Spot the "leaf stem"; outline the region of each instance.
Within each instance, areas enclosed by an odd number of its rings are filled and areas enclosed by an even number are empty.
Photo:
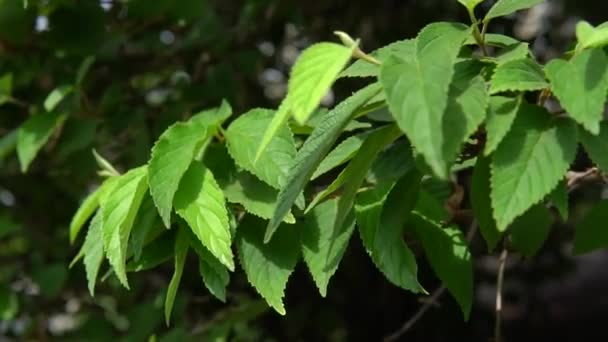
[[[505,267],[508,255],[508,251],[506,246],[504,246],[499,258],[499,266],[497,278],[496,303],[495,312],[496,312],[496,316],[494,334],[494,342],[501,342],[502,340],[501,328],[502,312],[502,295],[504,283],[504,275]]]

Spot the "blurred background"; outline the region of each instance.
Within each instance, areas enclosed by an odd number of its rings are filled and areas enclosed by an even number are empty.
[[[99,285],[94,300],[88,293],[82,264],[67,268],[82,241],[69,245],[68,224],[84,195],[99,183],[91,148],[95,148],[122,171],[146,163],[152,143],[167,126],[226,98],[238,114],[257,106],[274,108],[285,94],[288,73],[300,51],[316,41],[335,41],[331,31],[342,30],[360,38],[363,50],[370,51],[396,40],[411,38],[426,24],[442,20],[469,22],[467,14],[456,0],[292,1],[266,0],[126,0],[120,1],[104,0],[0,0],[0,341],[82,341],[107,340],[144,341],[153,336],[159,341],[378,341],[394,332],[423,305],[419,298],[388,283],[369,260],[358,238],[354,236],[325,299],[321,298],[302,263],[289,281],[286,298],[287,316],[282,317],[267,308],[239,271],[232,276],[226,305],[209,296],[197,272],[195,260],[189,260],[174,311],[172,327],[166,327],[162,319],[163,297],[173,269],[171,261],[154,270],[130,276],[131,291],[123,290],[112,276]],[[571,193],[571,222],[554,225],[549,241],[534,261],[512,256],[507,265],[505,289],[504,330],[505,340],[606,341],[608,336],[603,324],[608,312],[608,257],[604,251],[573,259],[570,255],[571,224],[596,200],[606,195],[603,188],[592,184]],[[476,297],[470,321],[464,323],[457,304],[446,294],[401,340],[416,341],[488,341],[493,334],[497,255],[487,255],[484,243],[477,237],[472,246],[476,269]],[[528,42],[541,63],[559,55],[572,46],[575,25],[581,18],[595,24],[608,20],[608,1],[549,0],[531,10],[493,22],[488,32],[509,34]],[[53,136],[25,175],[20,172],[10,135],[30,114],[41,110],[45,97],[55,88],[74,83],[83,62],[91,67],[61,109],[70,114],[59,136]],[[341,80],[323,102],[330,107],[364,82],[360,80]],[[441,284],[421,260],[420,281],[430,292]],[[584,170],[590,162],[581,154],[573,168]],[[495,1],[486,0],[478,9],[480,17]]]

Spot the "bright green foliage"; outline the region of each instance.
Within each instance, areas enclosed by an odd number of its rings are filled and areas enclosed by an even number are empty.
[[[418,214],[414,213],[408,219],[409,224],[413,227],[424,248],[427,257],[435,273],[444,284],[459,304],[463,313],[465,320],[468,320],[470,314],[473,297],[473,267],[470,253],[468,248],[468,244],[460,230],[452,226],[444,228],[432,221]]]
[[[306,217],[301,220],[298,226],[301,235],[302,247],[302,253],[307,266],[319,290],[321,296],[325,297],[330,278],[334,275],[345,252],[354,229],[355,223],[354,214],[350,213],[345,220],[343,226],[339,228],[336,234],[334,234],[334,223],[336,219],[337,211],[337,199],[331,199],[314,208]]]
[[[496,56],[489,60],[499,64],[503,64],[515,60],[523,59],[528,57],[530,53],[529,44],[525,43],[517,42],[518,43],[511,44],[506,46],[498,52]]]
[[[534,6],[543,2],[545,0],[498,0],[489,11],[484,18],[484,22],[488,22],[493,19],[499,17],[506,16],[520,10],[526,9]]]
[[[608,44],[608,23],[602,24],[594,28],[592,25],[585,21],[582,21],[577,24],[576,29],[576,35],[578,42],[576,49],[578,51],[589,48],[602,47]]]
[[[101,205],[101,210],[103,214],[103,244],[105,252],[109,262],[122,285],[129,289],[125,266],[128,241],[134,220],[142,200],[147,189],[147,167],[143,166],[134,169],[119,177],[116,181],[112,191]]]
[[[548,200],[550,200],[552,204],[557,210],[563,221],[567,221],[569,216],[569,197],[568,192],[567,181],[561,181],[558,185],[549,196]]]
[[[494,216],[499,231],[504,231],[511,222],[533,205],[540,201],[555,188],[567,170],[575,155],[577,144],[577,138],[576,127],[566,119],[553,120],[549,114],[542,108],[530,105],[524,105],[521,110],[512,128],[496,151],[492,163],[492,190],[491,194]]]
[[[511,243],[514,249],[518,251],[528,258],[533,257],[542,246],[547,238],[549,234],[552,222],[552,216],[548,209],[543,205],[539,205],[532,206],[526,213],[519,217],[511,224],[510,231]]]
[[[595,136],[599,133],[599,124],[603,117],[604,107],[608,90],[608,59],[603,51],[598,48],[581,52],[568,61],[560,60],[552,60],[544,69],[551,84],[551,89],[570,116]]]
[[[389,59],[392,55],[403,56],[413,55],[416,45],[414,39],[409,39],[407,40],[397,41],[379,49],[371,53],[372,56],[383,63]],[[380,66],[368,62],[363,60],[356,60],[355,62],[343,71],[340,75],[340,77],[375,77],[379,75],[380,71]]]
[[[583,220],[575,228],[575,232],[573,246],[573,254],[582,254],[591,252],[597,249],[608,247],[608,231],[606,228],[606,222],[608,222],[608,200],[603,200],[587,213]]]
[[[363,143],[367,134],[367,133],[356,135],[346,139],[339,144],[329,153],[327,155],[320,164],[310,179],[315,179],[329,171],[339,166],[353,158]]]
[[[16,148],[21,167],[21,172],[26,172],[29,166],[39,151],[52,135],[65,120],[67,115],[58,113],[42,113],[32,116],[19,127],[17,135],[17,144]]]
[[[165,226],[170,227],[170,218],[173,206],[173,200],[181,179],[184,174],[188,169],[193,159],[199,155],[204,145],[215,133],[218,126],[232,113],[229,106],[224,102],[220,108],[201,112],[186,122],[176,123],[165,131],[154,145],[149,163],[149,181],[150,191]]]
[[[99,199],[102,189],[101,187],[100,187],[86,197],[74,215],[70,224],[70,242],[73,243],[82,227],[95,211],[99,205]]]
[[[545,76],[542,69],[534,60],[528,58],[514,60],[498,65],[492,77],[492,81],[490,91],[492,95],[503,92],[516,91],[529,91],[540,90],[548,87],[550,85],[545,81]]]
[[[511,98],[499,96],[492,96],[490,99],[485,128],[486,128],[487,136],[484,152],[486,156],[490,155],[495,150],[511,128],[519,110],[520,105],[522,101],[521,97],[515,98]]]
[[[474,168],[470,194],[471,205],[479,226],[479,229],[488,246],[488,251],[494,250],[501,237],[502,233],[497,230],[496,223],[492,215],[492,210],[490,198],[490,158],[484,157],[479,157]]]
[[[444,116],[449,100],[448,93],[454,72],[454,64],[459,51],[469,32],[468,28],[464,25],[449,23],[435,23],[425,27],[419,34],[416,41],[416,50],[410,55],[394,56],[383,64],[380,77],[384,87],[391,112],[399,126],[407,135],[413,145],[423,156],[435,174],[443,178],[447,177],[448,162],[443,158],[443,147],[446,140],[443,134]]]
[[[52,112],[63,99],[74,91],[73,86],[69,85],[64,85],[54,89],[47,97],[44,103],[44,109],[48,112]]]
[[[98,210],[91,220],[85,240],[82,246],[82,252],[84,255],[84,262],[89,291],[92,297],[94,295],[98,272],[103,260],[104,255],[103,244],[99,242],[103,240],[103,232],[102,228],[103,222],[103,215],[100,209]]]
[[[464,61],[456,64],[452,83],[450,87],[448,105],[444,116],[442,125],[444,141],[442,150],[443,154],[442,159],[449,165],[453,164],[461,150],[462,145],[470,135],[474,133],[485,118],[488,101],[488,97],[484,79],[479,75],[480,65],[471,61]]]
[[[506,35],[490,33],[485,34],[485,44],[491,46],[501,47],[505,47],[520,43],[517,39],[511,37]],[[464,44],[467,45],[478,45],[477,41],[473,35],[470,35],[467,39]]]
[[[326,115],[326,120],[319,124],[312,133],[298,152],[291,168],[285,185],[278,194],[277,207],[269,223],[266,231],[264,240],[269,241],[280,223],[289,212],[296,199],[324,157],[336,140],[345,126],[356,115],[355,111],[361,107],[374,96],[380,92],[381,88],[379,84],[372,84],[360,90],[347,99],[340,103],[336,108]]]
[[[355,207],[357,222],[362,242],[375,265],[387,278],[390,282],[404,289],[414,292],[425,292],[417,278],[417,265],[414,255],[408,247],[402,237],[404,225],[407,213],[412,209],[416,201],[420,184],[420,175],[414,171],[395,182],[381,184],[358,195]]]
[[[229,153],[238,165],[278,190],[283,185],[296,152],[295,144],[289,127],[285,125],[281,126],[268,145],[256,161],[255,155],[260,145],[265,129],[271,122],[275,112],[271,110],[261,109],[254,109],[242,115],[229,126],[225,133]]]
[[[593,135],[581,129],[579,136],[582,143],[585,149],[589,156],[597,165],[603,172],[608,172],[608,154],[605,152],[608,151],[608,122],[601,122],[599,135]]]
[[[459,4],[460,3],[464,6],[470,11],[472,12],[478,4],[479,4],[485,0],[458,0]]]
[[[258,219],[248,216],[239,224],[237,235],[237,244],[240,261],[248,280],[267,302],[272,307],[281,315],[285,314],[283,300],[285,288],[289,277],[293,271],[300,255],[300,248],[297,233],[291,226],[284,226],[276,231],[274,238],[268,243],[264,243],[264,223]]]
[[[168,327],[169,325],[175,299],[180,284],[189,247],[188,234],[180,230],[175,241],[174,254],[174,273],[168,286],[165,301],[164,308],[165,322]]]
[[[200,163],[196,162],[191,164],[189,169],[184,175],[175,196],[175,210],[188,224],[191,230],[207,249],[227,267],[231,270],[235,270],[231,245],[231,238],[224,196],[211,171]]]
[[[300,125],[305,124],[313,112],[318,106],[342,70],[351,58],[353,52],[357,47],[357,43],[349,48],[333,43],[318,43],[307,48],[298,58],[291,72],[286,96],[273,119],[264,133],[255,157],[256,162],[285,123],[291,114]]]

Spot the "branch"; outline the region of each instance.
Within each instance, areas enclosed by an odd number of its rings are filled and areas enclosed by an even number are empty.
[[[501,342],[501,328],[502,306],[502,296],[504,280],[504,274],[505,266],[508,255],[508,251],[505,245],[503,249],[499,258],[499,266],[497,278],[496,303],[496,309],[495,307],[496,316],[494,334],[494,342]]]
[[[601,173],[597,167],[593,167],[589,169],[581,172],[573,171],[568,171],[566,178],[567,178],[567,183],[568,191],[570,192],[576,189],[584,183],[590,182],[601,181],[605,181]]]

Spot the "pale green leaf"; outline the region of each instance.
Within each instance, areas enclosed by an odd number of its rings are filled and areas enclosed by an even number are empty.
[[[174,197],[181,179],[194,159],[198,156],[206,142],[214,135],[219,126],[231,113],[231,107],[224,102],[220,108],[204,111],[191,118],[188,122],[179,122],[168,128],[160,137],[152,149],[151,158],[149,162],[149,179],[150,191],[165,226],[169,228]]]
[[[552,205],[556,208],[562,219],[562,220],[567,221],[569,216],[569,197],[568,192],[567,181],[563,179],[558,185],[552,192],[549,196],[549,201],[550,199]]]
[[[497,64],[503,64],[510,61],[522,59],[529,57],[530,54],[529,45],[528,43],[521,43],[519,42],[506,46],[497,53],[495,57],[489,59]]]
[[[211,171],[200,163],[196,162],[191,164],[189,169],[183,176],[174,200],[176,212],[187,222],[191,230],[209,251],[231,270],[234,270],[234,262],[231,247],[231,237],[227,210],[225,206],[225,198]]]
[[[512,91],[532,91],[544,89],[549,87],[542,69],[535,61],[529,58],[513,60],[497,66],[492,77],[490,89],[489,93],[493,95],[498,93]]]
[[[283,186],[291,164],[296,153],[295,143],[289,127],[285,125],[281,126],[259,158],[255,162],[255,155],[258,149],[266,127],[268,127],[275,113],[271,110],[256,108],[242,115],[229,126],[225,133],[229,153],[239,166],[253,174],[268,184],[277,189]]]
[[[506,47],[515,44],[520,43],[518,40],[510,36],[499,34],[488,33],[485,35],[485,39],[484,43],[487,45],[499,47]],[[467,39],[464,44],[467,45],[478,45],[477,41],[473,35],[470,35]]]
[[[368,132],[349,137],[336,146],[321,162],[311,178],[313,180],[333,169],[345,163],[353,158],[363,143]]]
[[[147,189],[147,167],[143,166],[131,170],[117,179],[112,192],[108,195],[107,200],[101,202],[101,210],[103,214],[103,244],[105,252],[109,262],[122,285],[129,289],[125,266],[126,262],[128,241],[134,221],[140,205]]]
[[[322,159],[333,145],[345,126],[351,121],[356,114],[357,109],[361,107],[370,99],[381,91],[381,86],[375,83],[360,90],[342,102],[325,116],[326,120],[319,124],[297,153],[291,168],[285,185],[279,193],[275,211],[268,225],[265,235],[265,240],[268,242],[281,222],[289,212],[296,199],[303,189]]]
[[[499,231],[504,231],[514,219],[524,213],[532,206],[540,201],[555,188],[568,169],[575,156],[577,145],[577,133],[576,126],[567,119],[553,119],[549,113],[543,108],[527,104],[522,106],[519,114],[512,128],[495,152],[491,168],[492,172],[491,182],[492,188],[491,194],[494,217]]]
[[[486,15],[484,19],[486,23],[495,18],[509,15],[517,11],[530,8],[545,1],[543,0],[498,0],[489,11]]]
[[[415,48],[415,40],[411,39],[406,40],[397,41],[374,51],[369,54],[381,62],[385,62],[392,55],[402,56],[413,55]],[[343,71],[340,75],[340,77],[376,77],[380,72],[380,66],[358,58],[356,61]]]
[[[449,23],[436,23],[426,26],[420,33],[416,41],[416,48],[411,55],[392,56],[382,65],[380,77],[385,90],[390,110],[399,126],[407,135],[415,148],[422,154],[434,173],[443,178],[447,177],[448,164],[443,157],[444,138],[443,133],[443,119],[448,103],[448,94],[454,71],[454,64],[464,41],[471,32],[465,25]]]
[[[418,214],[414,213],[409,216],[408,222],[414,229],[423,246],[428,260],[437,276],[447,288],[459,304],[463,313],[465,320],[468,320],[471,309],[473,297],[473,268],[471,255],[465,238],[461,231],[453,226],[444,228],[433,222]]]
[[[608,173],[608,122],[604,121],[600,123],[600,131],[598,135],[593,135],[584,130],[581,130],[579,136],[585,150],[594,163],[604,172]]]
[[[559,100],[561,105],[573,119],[594,135],[598,134],[600,128],[599,124],[603,117],[604,107],[608,90],[608,59],[602,49],[594,49],[581,52],[568,61],[556,59],[546,65],[545,70],[547,77],[550,81],[552,91]]]
[[[17,135],[17,152],[21,167],[21,172],[26,172],[29,166],[39,151],[52,135],[65,120],[68,117],[64,114],[54,113],[43,113],[32,116],[19,127]]]
[[[297,234],[293,227],[283,226],[277,230],[272,240],[268,243],[264,243],[264,221],[248,215],[240,222],[237,232],[237,244],[240,261],[250,283],[265,300],[272,307],[281,315],[285,314],[283,299],[287,282],[296,265],[300,255],[300,245]]]
[[[101,186],[87,196],[82,203],[73,217],[71,221],[69,231],[69,235],[70,243],[73,243],[82,227],[95,211],[99,205],[99,198],[101,191]]]
[[[608,247],[608,229],[606,229],[606,222],[608,222],[608,200],[603,200],[597,204],[594,208],[589,211],[584,218],[575,228],[573,247],[573,254],[583,254],[591,252],[595,250]]]
[[[382,183],[370,190],[360,193],[357,197],[355,208],[357,223],[362,241],[367,251],[375,265],[386,277],[393,284],[407,290],[417,293],[425,291],[419,283],[417,277],[417,266],[414,254],[410,250],[403,239],[403,230],[405,221],[416,200],[420,183],[420,175],[414,171],[397,182]]]
[[[522,97],[512,98],[497,96],[492,96],[490,99],[485,128],[486,128],[487,136],[484,151],[484,155],[489,156],[497,147],[510,130],[519,110],[520,105],[522,101]]]
[[[103,215],[101,210],[98,210],[91,220],[85,240],[82,246],[82,251],[84,259],[85,270],[88,284],[88,289],[92,297],[95,293],[95,286],[99,270],[103,260],[104,255],[103,242],[103,232],[102,228],[103,224]]]
[[[170,324],[170,320],[174,302],[180,284],[189,247],[188,234],[182,231],[183,227],[178,232],[175,243],[174,256],[174,272],[167,289],[164,307],[165,322],[168,327]]]
[[[578,42],[577,47],[577,51],[588,48],[592,48],[601,47],[608,45],[608,23],[605,23],[595,28],[586,21],[582,21],[577,24],[576,29],[576,35]]]
[[[497,229],[495,220],[492,215],[492,210],[490,198],[490,159],[486,157],[480,157],[477,161],[473,174],[470,197],[471,205],[481,233],[487,245],[490,252],[494,250],[501,237],[502,233]]]
[[[337,200],[333,199],[325,202],[316,207],[302,219],[298,221],[298,228],[300,233],[302,244],[302,253],[307,266],[317,286],[322,297],[326,296],[328,284],[331,278],[335,273],[344,254],[351,236],[354,230],[355,222],[354,215],[351,213],[345,220],[343,225],[334,236],[334,224],[337,213]],[[329,246],[334,246],[331,250]]]
[[[443,151],[442,159],[450,166],[455,162],[461,151],[463,145],[471,135],[475,132],[486,117],[486,108],[488,104],[488,97],[484,79],[478,74],[482,66],[472,61],[464,61],[456,64],[452,84],[450,85],[448,105],[443,118],[442,128],[443,130]]]
[[[542,246],[547,238],[549,234],[552,222],[551,214],[544,205],[538,204],[529,209],[526,213],[516,219],[511,225],[510,230],[511,244],[515,250],[519,251],[523,255],[529,258],[533,257]]]
[[[460,3],[471,12],[474,10],[477,5],[484,1],[485,0],[458,0],[459,4]]]
[[[63,99],[74,91],[74,87],[71,85],[64,85],[56,88],[48,95],[43,104],[44,108],[47,112],[52,112]]]

